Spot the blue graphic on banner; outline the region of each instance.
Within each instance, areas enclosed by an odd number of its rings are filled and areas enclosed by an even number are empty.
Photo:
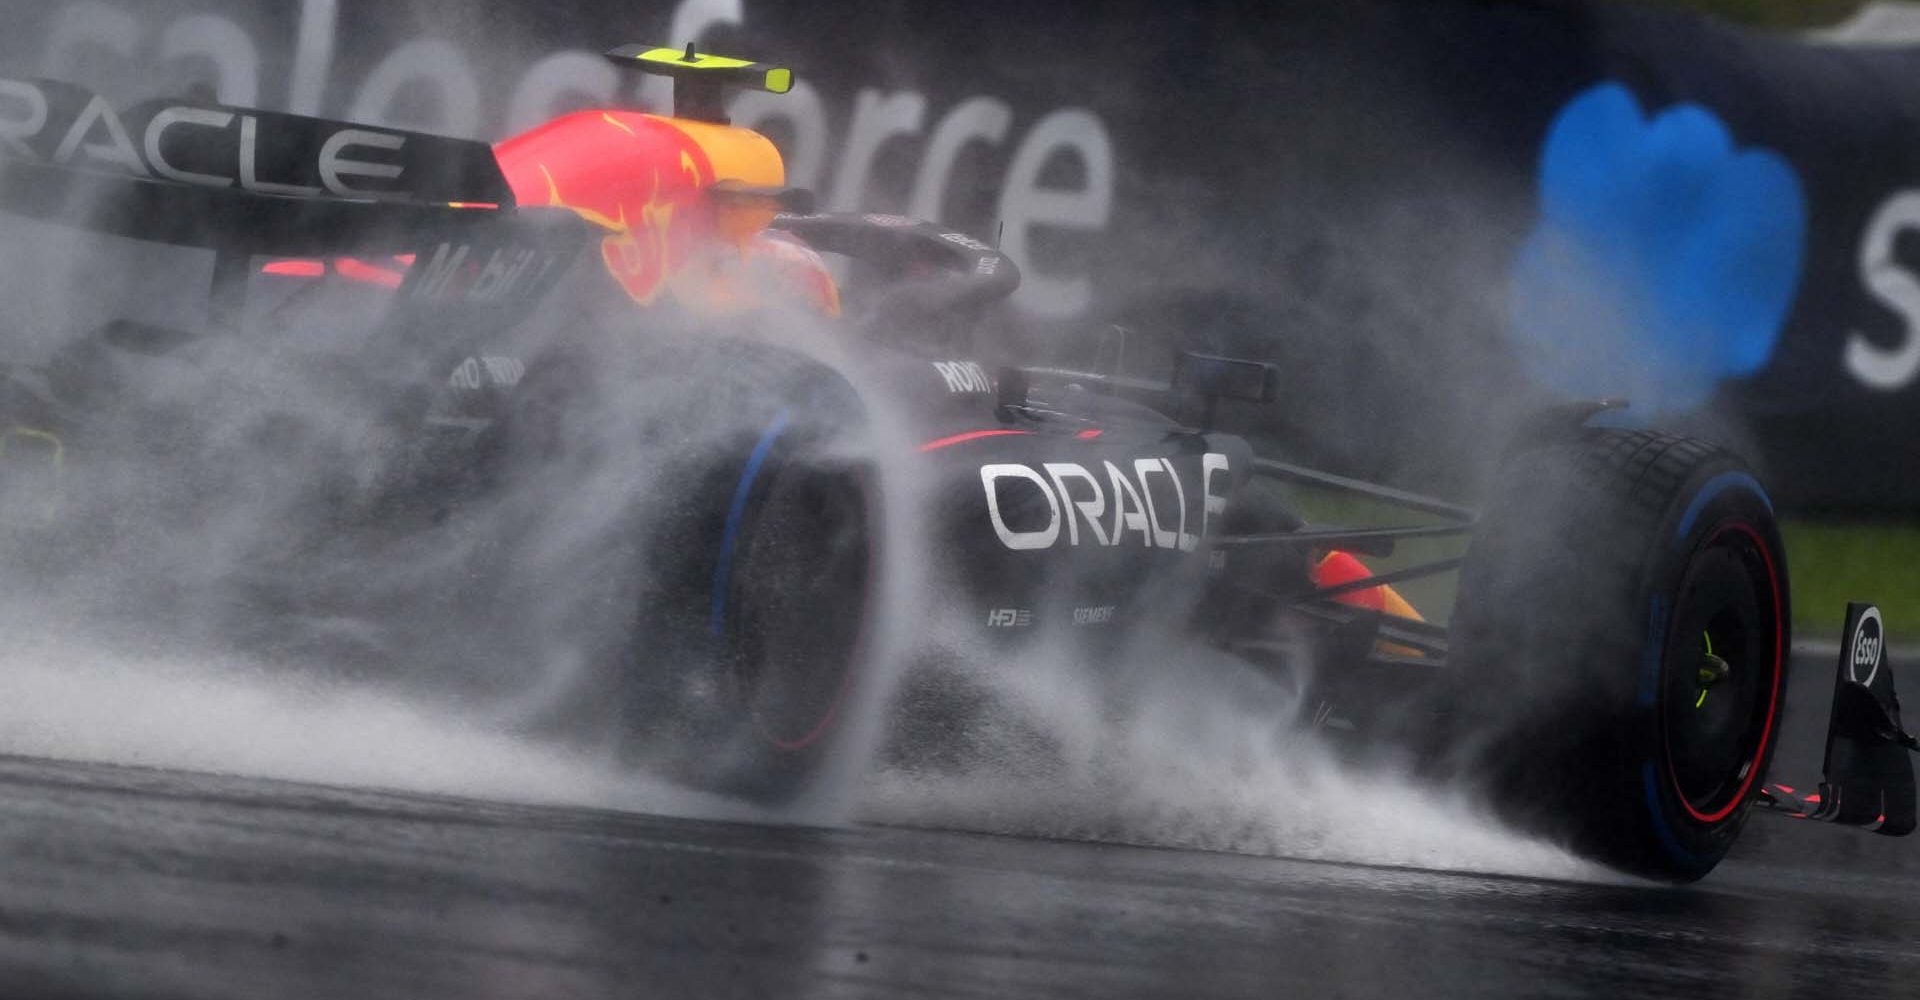
[[[1540,161],[1540,221],[1524,245],[1512,273],[1510,317],[1518,346],[1536,376],[1551,388],[1576,396],[1625,396],[1650,410],[1685,408],[1702,403],[1725,379],[1756,375],[1771,359],[1801,279],[1808,216],[1802,183],[1789,162],[1770,149],[1736,149],[1729,127],[1707,107],[1683,103],[1648,118],[1628,88],[1610,81],[1588,89],[1566,104],[1551,126]]]

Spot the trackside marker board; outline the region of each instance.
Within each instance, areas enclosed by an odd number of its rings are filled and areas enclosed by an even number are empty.
[[[1759,804],[1791,815],[1860,828],[1883,835],[1905,836],[1916,828],[1916,792],[1911,750],[1916,743],[1903,729],[1882,614],[1874,604],[1854,602],[1849,604],[1839,652],[1824,763],[1824,777],[1817,794],[1804,794],[1790,786],[1770,785],[1762,791]]]
[[[1915,777],[1910,752],[1898,742],[1904,734],[1893,673],[1888,660],[1885,626],[1877,605],[1850,602],[1839,657],[1824,769],[1832,822],[1863,827],[1887,835],[1906,835],[1916,827]]]

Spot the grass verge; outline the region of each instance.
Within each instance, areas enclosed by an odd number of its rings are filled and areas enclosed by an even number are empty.
[[[1848,600],[1870,600],[1880,604],[1892,643],[1901,644],[1920,642],[1920,524],[1834,522],[1791,519],[1781,525],[1788,555],[1796,638],[1837,642]]]

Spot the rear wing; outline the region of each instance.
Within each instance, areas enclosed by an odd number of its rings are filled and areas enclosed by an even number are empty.
[[[591,237],[586,224],[564,210],[519,211],[490,147],[482,143],[207,103],[152,101],[121,114],[100,97],[68,83],[0,79],[0,212],[139,241],[210,250],[217,254],[211,310],[216,326],[235,318],[256,258],[412,255],[418,261],[400,291],[408,305],[471,311],[476,321],[497,328],[525,315],[507,306],[536,302]]]
[[[168,100],[148,101],[122,113],[98,95],[63,81],[0,79],[0,151],[13,159],[213,190],[235,190],[253,195],[512,207],[513,195],[488,145],[479,142],[213,103]]]

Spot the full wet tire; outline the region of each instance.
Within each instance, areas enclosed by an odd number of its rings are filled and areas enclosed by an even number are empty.
[[[873,599],[878,585],[880,518],[875,478],[859,437],[865,419],[851,389],[830,372],[804,369],[792,373],[755,428],[669,459],[663,470],[677,500],[649,505],[635,530],[640,540],[631,574],[631,623],[616,658],[622,677],[621,741],[628,757],[699,788],[773,805],[791,801],[812,787],[849,744],[852,707],[870,670]]]
[[[1770,762],[1785,694],[1790,618],[1784,554],[1770,500],[1748,468],[1732,454],[1706,443],[1657,433],[1591,429],[1516,453],[1506,462],[1463,571],[1449,657],[1458,668],[1451,723],[1455,761],[1485,791],[1504,819],[1612,867],[1657,880],[1684,882],[1706,876],[1734,844]]]

